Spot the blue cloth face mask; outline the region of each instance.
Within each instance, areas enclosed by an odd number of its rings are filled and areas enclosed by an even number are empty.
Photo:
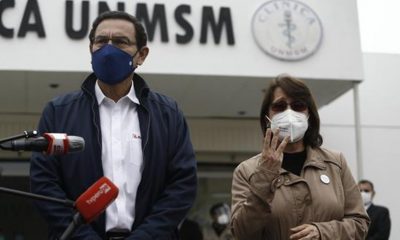
[[[133,58],[136,54],[136,53],[132,56],[126,52],[110,44],[106,44],[106,45],[92,53],[92,68],[97,78],[103,82],[107,84],[113,85],[119,83],[128,77],[135,69],[133,62]]]

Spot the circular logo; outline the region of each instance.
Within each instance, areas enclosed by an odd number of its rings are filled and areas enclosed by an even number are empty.
[[[330,178],[326,175],[324,174],[320,176],[320,179],[323,183],[328,184],[330,183]]]
[[[323,31],[321,22],[316,13],[309,7],[303,3],[293,0],[273,0],[263,4],[255,13],[252,22],[252,30],[254,38],[258,46],[265,52],[271,56],[280,60],[289,61],[295,61],[304,59],[312,55],[319,48],[322,38]]]

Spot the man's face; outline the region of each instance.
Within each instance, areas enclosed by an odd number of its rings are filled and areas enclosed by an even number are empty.
[[[138,51],[135,37],[136,33],[135,28],[133,23],[123,19],[106,19],[101,22],[97,27],[94,36],[93,44],[91,46],[91,51],[94,52],[102,47],[107,44],[112,44],[117,47],[126,52],[132,56]],[[139,54],[135,54],[135,58],[137,58]],[[134,59],[135,63],[139,59]]]
[[[373,198],[374,194],[373,190],[370,184],[366,183],[363,183],[359,184],[360,193],[361,192],[371,193],[371,195]]]

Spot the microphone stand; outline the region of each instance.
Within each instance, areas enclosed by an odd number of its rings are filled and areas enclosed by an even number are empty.
[[[27,197],[32,199],[39,200],[56,203],[63,204],[63,205],[68,207],[75,208],[75,202],[72,201],[68,199],[60,199],[31,193],[18,190],[10,189],[11,188],[0,187],[0,192],[6,193],[12,195]],[[78,226],[82,223],[82,220],[79,214],[75,214],[73,217],[73,221],[67,228],[64,232],[60,239],[56,239],[59,240],[68,240],[75,229]]]
[[[60,238],[56,240],[69,240],[72,235],[74,231],[77,227],[83,223],[82,217],[81,217],[79,213],[76,213],[73,217],[73,219],[69,226],[67,228],[63,233]]]
[[[13,136],[1,139],[0,140],[0,148],[3,149],[7,150],[10,148],[11,144],[10,141],[18,139],[25,138],[27,139],[32,137],[36,137],[38,134],[39,133],[35,130],[31,131],[24,131],[22,132],[24,133]],[[10,146],[8,146],[9,144]]]
[[[38,135],[38,132],[35,130],[31,131],[25,131],[21,134],[20,134],[13,136],[1,139],[0,140],[0,144],[13,140],[24,138],[28,138],[35,137]]]
[[[0,192],[7,193],[13,195],[21,196],[31,198],[33,199],[46,201],[59,203],[69,207],[75,208],[75,204],[73,201],[66,199],[64,200],[46,196],[35,194],[28,192],[21,191],[3,187],[0,187]],[[0,144],[1,144],[14,140],[23,138],[27,138],[36,137],[39,133],[35,130],[31,131],[24,131],[22,132],[24,133],[13,136],[1,139],[0,140]],[[2,170],[0,167],[0,175],[1,177],[1,172]],[[0,146],[1,149],[4,146]]]
[[[0,187],[0,192],[6,193],[12,195],[26,197],[37,200],[41,200],[44,201],[57,203],[62,204],[68,207],[74,208],[75,206],[75,202],[68,199],[60,199],[32,193],[28,192],[21,191],[3,187]]]
[[[68,207],[75,208],[75,202],[68,199],[60,199],[32,193],[3,187],[0,187],[0,194],[1,192],[12,195],[25,197],[37,200],[40,200],[49,202],[58,203]],[[24,138],[36,137],[39,133],[35,130],[31,131],[25,131],[21,134],[20,134],[2,139],[0,139],[0,149],[7,149],[7,146],[2,143],[7,143],[13,140]],[[73,218],[73,223],[68,227],[66,231],[61,237],[62,240],[69,239],[70,235],[75,227],[79,225],[81,221],[79,214],[75,214]],[[0,177],[2,170],[0,167]]]

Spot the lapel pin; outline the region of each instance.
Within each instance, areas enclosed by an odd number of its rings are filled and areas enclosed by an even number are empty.
[[[327,175],[323,174],[320,176],[320,179],[323,183],[328,184],[330,183],[330,179]]]

